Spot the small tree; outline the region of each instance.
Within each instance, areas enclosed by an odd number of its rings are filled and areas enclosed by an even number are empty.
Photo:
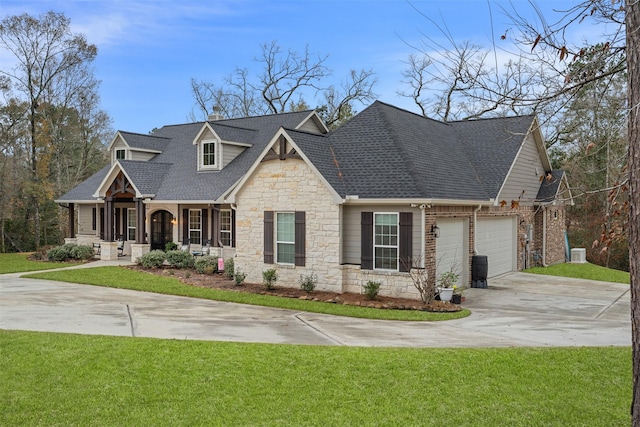
[[[436,284],[435,275],[430,275],[427,269],[419,266],[423,265],[423,256],[419,255],[408,259],[402,259],[401,261],[410,275],[414,286],[419,292],[421,299],[424,304],[430,304],[434,299],[436,295]]]

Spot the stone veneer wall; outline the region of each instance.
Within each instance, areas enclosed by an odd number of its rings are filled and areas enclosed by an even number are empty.
[[[302,160],[290,158],[286,160],[272,160],[261,163],[237,195],[236,226],[236,251],[235,266],[247,274],[246,282],[262,283],[262,272],[273,267],[278,272],[278,286],[299,287],[298,280],[300,275],[316,274],[318,278],[317,289],[338,292],[343,292],[342,281],[342,266],[340,266],[340,207],[333,201],[331,192],[317,177],[313,170]],[[265,264],[263,256],[264,234],[264,210],[280,212],[305,211],[306,238],[305,267],[276,264]]]

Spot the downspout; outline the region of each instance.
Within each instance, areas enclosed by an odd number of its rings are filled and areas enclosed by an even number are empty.
[[[474,210],[473,215],[473,230],[474,234],[473,239],[473,253],[474,255],[478,255],[476,242],[477,242],[476,236],[477,234],[477,212],[481,211],[482,205],[478,205],[478,207]]]
[[[543,214],[543,226],[542,247],[542,265],[543,267],[547,267],[546,260],[546,242],[547,226],[547,222],[546,217],[547,213],[546,206],[543,206],[542,210]]]

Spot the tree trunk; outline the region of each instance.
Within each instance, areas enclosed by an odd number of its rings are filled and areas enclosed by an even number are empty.
[[[640,110],[640,1],[626,1],[626,44],[628,83],[628,105],[629,109],[628,124],[629,152],[629,178],[630,214],[629,246],[631,289],[631,312],[633,363],[633,397],[631,409],[632,421],[632,426],[640,427],[640,308],[639,304],[640,282]]]

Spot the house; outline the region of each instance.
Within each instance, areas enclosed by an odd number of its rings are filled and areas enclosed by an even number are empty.
[[[264,269],[276,268],[281,285],[297,286],[299,275],[317,274],[319,289],[341,292],[358,292],[370,280],[382,282],[382,295],[419,298],[406,270],[423,267],[437,275],[452,269],[460,274],[459,284],[470,284],[473,254],[487,255],[489,278],[537,263],[550,264],[564,261],[565,206],[572,201],[564,172],[551,169],[536,117],[528,116],[442,123],[377,101],[339,128],[329,133],[316,112],[309,111],[226,120],[218,120],[164,127],[148,136],[119,131],[109,145],[112,163],[56,201],[77,210],[77,229],[68,240],[86,244],[101,241],[103,259],[117,258],[115,239],[123,235],[125,251],[135,258],[152,249],[163,248],[166,242],[188,240],[193,251],[209,240],[216,256],[235,257],[235,265],[246,273],[248,281],[261,282]],[[70,215],[71,231],[76,227],[74,215]]]

